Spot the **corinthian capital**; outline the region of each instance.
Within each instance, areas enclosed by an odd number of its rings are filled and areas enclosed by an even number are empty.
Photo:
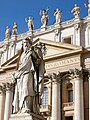
[[[53,82],[59,82],[61,77],[61,75],[59,71],[58,73],[54,73],[52,74],[52,78]]]
[[[1,85],[0,86],[0,94],[6,93],[5,92],[5,86]]]
[[[13,91],[14,85],[13,83],[6,83],[6,91]]]
[[[76,68],[72,70],[69,71],[72,73],[74,78],[79,78],[77,77],[82,78],[83,76],[83,70],[84,69],[80,70]]]

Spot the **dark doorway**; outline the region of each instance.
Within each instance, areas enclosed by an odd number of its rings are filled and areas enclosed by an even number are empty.
[[[70,117],[65,117],[65,120],[73,120],[73,116],[68,116]]]

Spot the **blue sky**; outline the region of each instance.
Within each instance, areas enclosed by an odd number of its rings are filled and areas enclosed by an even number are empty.
[[[40,28],[41,24],[41,19],[40,21],[41,17],[39,13],[41,11],[39,10],[50,8],[49,12],[48,12],[50,20],[49,21],[48,25],[54,24],[52,23],[56,20],[55,19],[54,15],[53,15],[56,8],[58,8],[62,10],[62,21],[65,21],[73,18],[73,14],[71,12],[72,8],[73,10],[74,4],[78,4],[81,9],[81,13],[80,16],[83,17],[87,16],[87,8],[84,7],[84,3],[86,3],[87,5],[88,1],[86,0],[0,0],[0,40],[3,40],[5,36],[6,25],[7,26],[8,26],[12,29],[14,21],[15,22],[17,22],[18,26],[18,33],[20,34],[26,32],[28,29],[26,21],[25,23],[25,18],[28,18],[30,16],[34,18],[34,29],[36,29]]]

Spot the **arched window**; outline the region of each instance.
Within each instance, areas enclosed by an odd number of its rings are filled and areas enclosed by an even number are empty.
[[[46,87],[44,87],[43,95],[41,101],[41,105],[48,105],[48,88]]]
[[[68,102],[73,102],[73,86],[71,82],[70,85],[69,83],[67,87],[68,93]]]

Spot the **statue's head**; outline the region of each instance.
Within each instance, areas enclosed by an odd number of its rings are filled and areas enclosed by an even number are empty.
[[[23,44],[24,52],[28,52],[26,51],[29,50],[31,48],[32,44],[32,40],[29,38],[27,38],[23,40]]]
[[[6,29],[9,29],[8,25],[7,27],[6,25]]]
[[[73,6],[78,7],[78,5],[76,4]]]
[[[57,8],[56,11],[57,12],[60,10]]]

